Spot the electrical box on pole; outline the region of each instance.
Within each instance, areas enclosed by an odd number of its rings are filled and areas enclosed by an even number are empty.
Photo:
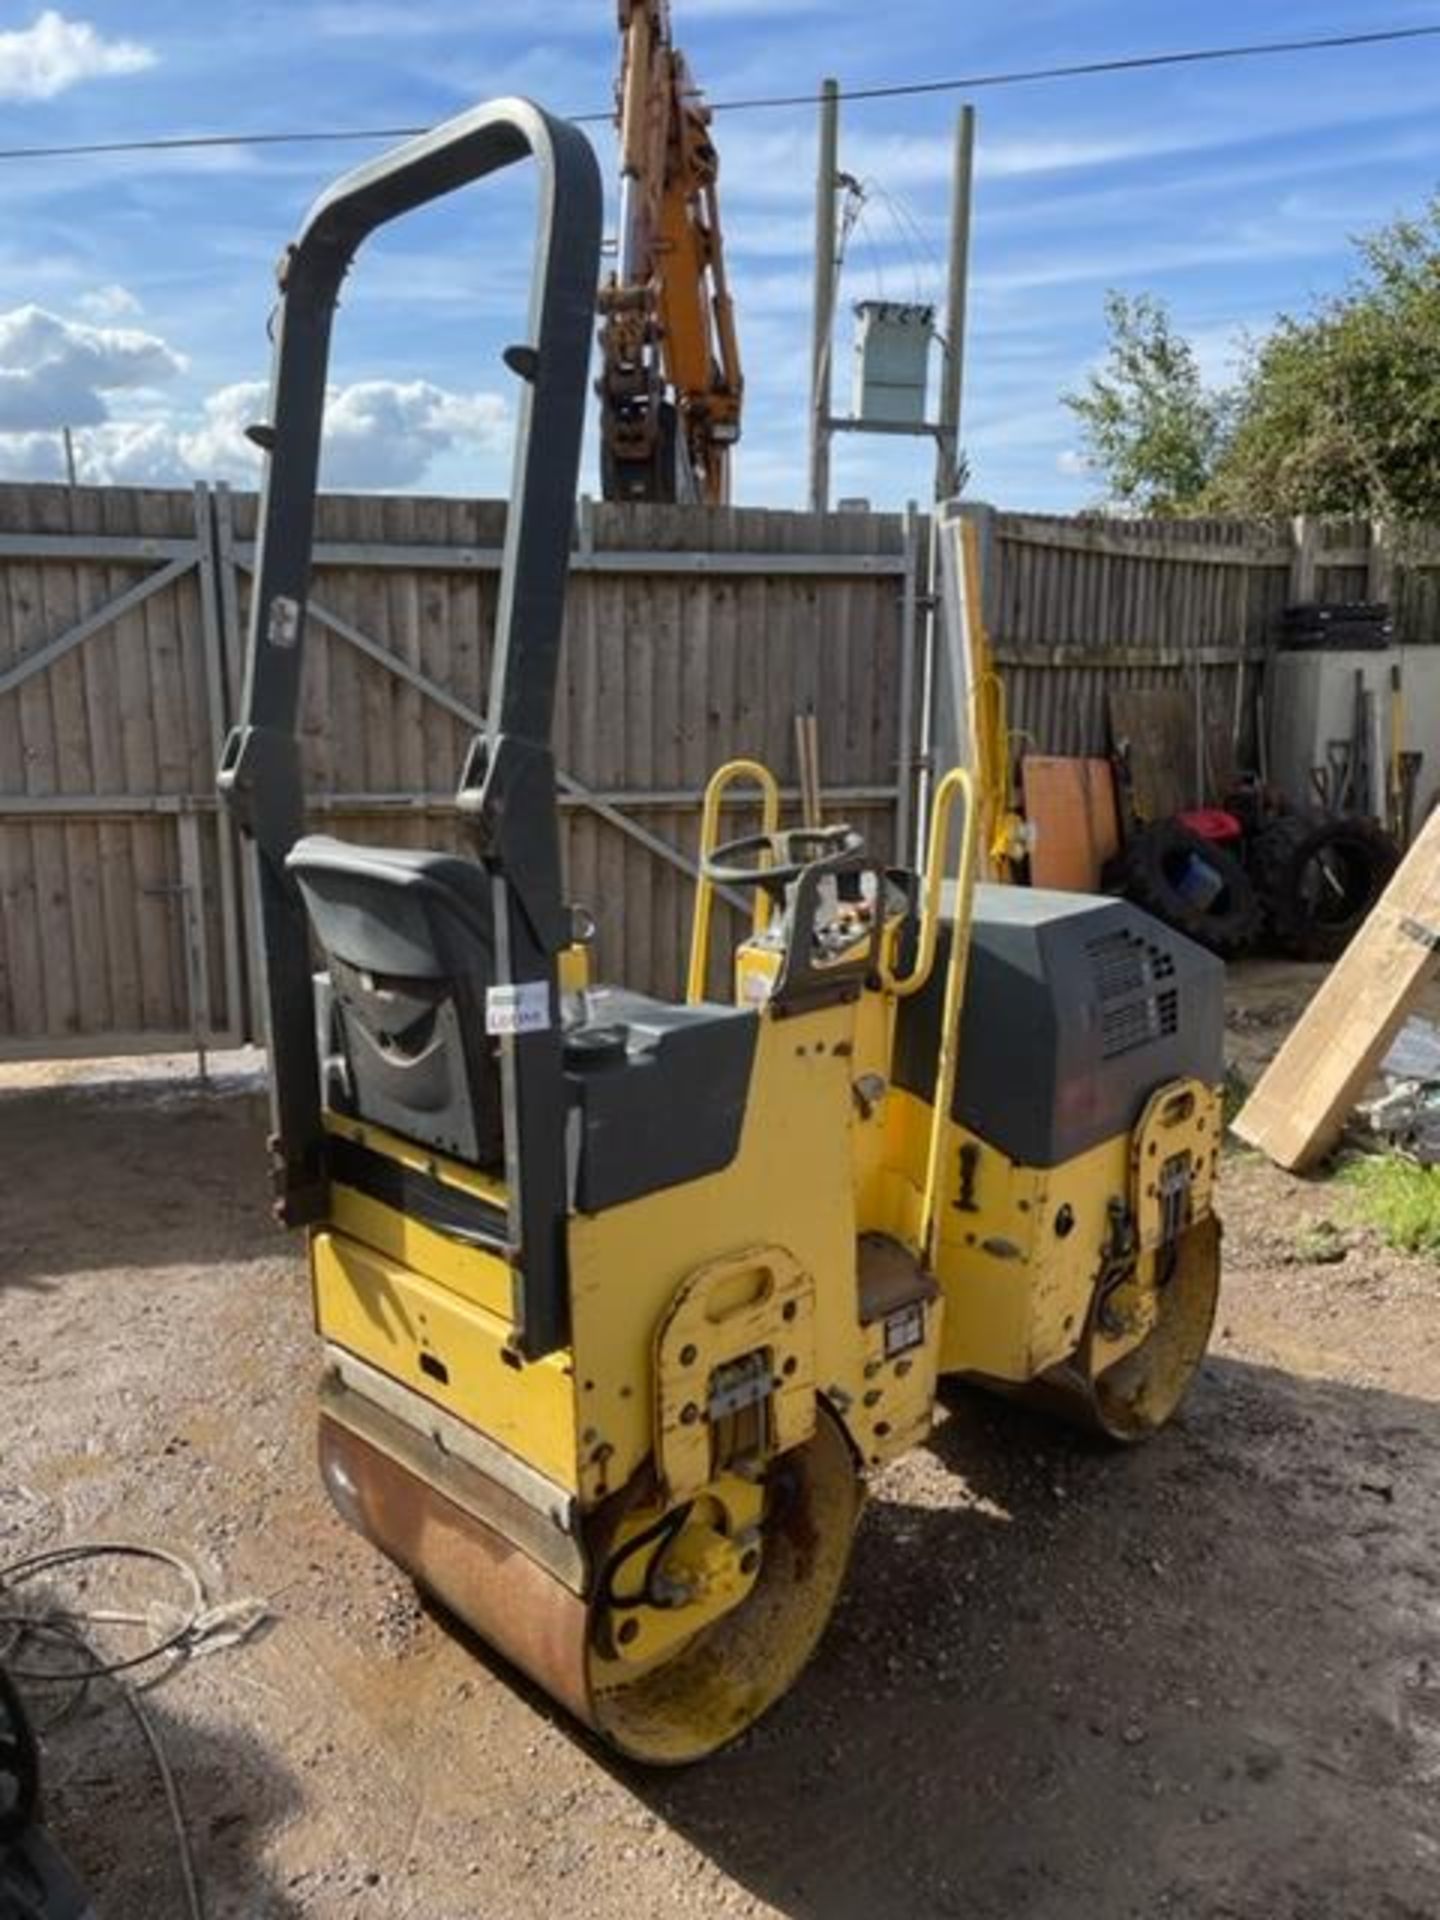
[[[854,381],[851,413],[861,422],[911,425],[922,429],[926,420],[929,351],[934,331],[934,307],[929,305],[871,300],[858,303],[854,309],[857,325],[854,347]]]

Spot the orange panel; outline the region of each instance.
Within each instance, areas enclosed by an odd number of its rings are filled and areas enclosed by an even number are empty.
[[[1021,769],[1025,815],[1031,831],[1030,870],[1033,886],[1090,892],[1098,890],[1104,864],[1120,850],[1120,832],[1113,774],[1109,760],[1027,755]]]

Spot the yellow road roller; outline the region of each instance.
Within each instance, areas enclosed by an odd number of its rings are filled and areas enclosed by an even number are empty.
[[[564,901],[551,732],[599,250],[599,174],[582,134],[522,101],[478,108],[342,178],[317,204],[281,262],[270,413],[255,434],[267,454],[242,720],[225,746],[219,784],[249,844],[263,941],[278,1215],[307,1234],[321,1374],[320,1472],[339,1513],[515,1665],[622,1753],[650,1763],[692,1762],[729,1742],[788,1690],[818,1641],[842,1584],[869,1474],[928,1436],[942,1375],[1029,1397],[1122,1442],[1142,1440],[1172,1415],[1206,1348],[1218,1286],[1222,968],[1124,902],[975,883],[977,823],[967,774],[954,770],[935,789],[924,871],[890,868],[848,826],[785,827],[772,775],[748,761],[721,768],[706,797],[688,994],[679,1005],[589,977],[586,916]],[[307,832],[297,726],[331,317],[353,254],[381,222],[526,158],[538,174],[536,255],[527,337],[505,354],[521,396],[486,725],[459,776],[465,854],[358,845]],[[705,997],[716,889],[753,908],[724,1004]],[[726,789],[750,782],[763,830],[719,845]]]

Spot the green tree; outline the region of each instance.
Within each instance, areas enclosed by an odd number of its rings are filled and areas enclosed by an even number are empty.
[[[1440,200],[1437,196],[1418,218],[1399,220],[1358,241],[1360,268],[1348,289],[1321,302],[1305,317],[1282,316],[1271,333],[1253,347],[1235,400],[1232,430],[1218,453],[1206,503],[1214,508],[1254,515],[1304,512],[1378,515],[1398,522],[1440,519]]]
[[[1349,285],[1302,315],[1281,315],[1267,335],[1249,344],[1244,367],[1234,387],[1210,392],[1201,381],[1194,354],[1158,298],[1112,292],[1105,299],[1110,338],[1106,361],[1082,393],[1063,396],[1081,423],[1087,460],[1104,479],[1112,502],[1149,513],[1223,512],[1262,517],[1310,513],[1383,517],[1393,522],[1440,522],[1440,198],[1437,194],[1417,217],[1401,219],[1357,240],[1358,267]]]
[[[1228,396],[1206,390],[1193,349],[1175,330],[1166,304],[1154,296],[1109,291],[1104,308],[1110,336],[1105,365],[1090,375],[1083,391],[1062,396],[1080,423],[1086,461],[1105,480],[1111,502],[1154,516],[1199,510],[1225,436]]]

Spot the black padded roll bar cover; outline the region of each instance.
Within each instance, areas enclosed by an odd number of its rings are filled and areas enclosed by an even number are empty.
[[[598,165],[583,131],[518,97],[479,106],[345,174],[316,201],[282,260],[269,422],[275,436],[261,495],[259,575],[252,612],[242,709],[245,723],[293,733],[296,721],[331,321],[341,282],[361,243],[377,226],[528,156],[534,158],[539,178],[536,263],[528,313],[529,344],[537,351],[535,379],[521,382],[488,727],[548,743],[552,724],[554,661],[557,657],[594,318],[602,202]],[[287,646],[261,646],[276,595],[294,601],[301,626]],[[524,640],[525,659],[512,660],[511,634]]]
[[[503,100],[475,108],[345,175],[315,203],[282,263],[272,365],[269,455],[261,493],[256,573],[239,725],[225,750],[219,785],[252,843],[262,923],[273,1120],[283,1213],[294,1225],[323,1216],[323,1149],[306,910],[284,859],[304,829],[297,728],[330,334],[341,282],[360,243],[376,226],[528,155],[536,162],[539,190],[528,321],[529,377],[519,382],[513,471],[498,600],[486,734],[548,756],[598,280],[602,200],[598,165],[584,133],[526,100]],[[510,1182],[535,1310],[526,1314],[522,1343],[533,1354],[553,1346],[562,1302],[553,1278],[562,1247],[563,1140],[554,1091],[562,1086],[558,1035],[543,1032],[507,1041],[505,1070],[515,1083],[506,1096],[537,1143],[525,1181]],[[553,778],[542,811],[513,849],[499,833],[493,861],[500,980],[528,980],[554,968],[548,947],[525,935],[559,924],[561,896]],[[511,927],[507,864],[524,870],[525,914]],[[504,793],[491,796],[503,823]]]

